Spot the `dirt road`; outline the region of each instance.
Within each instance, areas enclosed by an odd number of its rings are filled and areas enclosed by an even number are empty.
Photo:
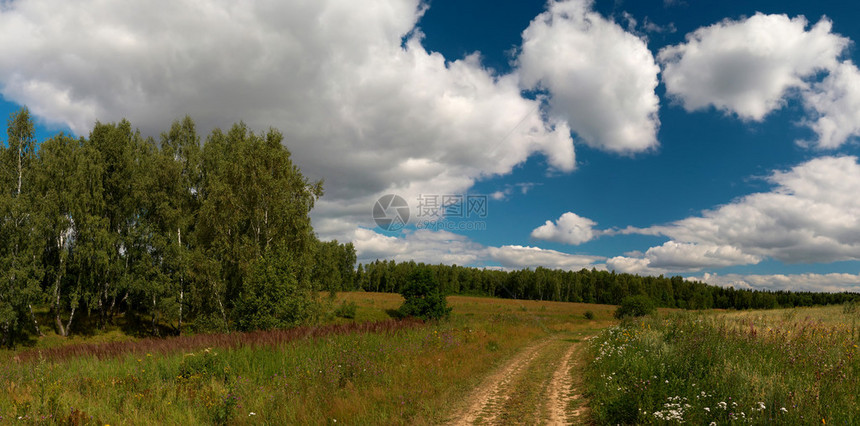
[[[455,414],[449,424],[454,425],[491,424],[536,424],[563,425],[584,423],[585,413],[580,392],[581,384],[578,371],[581,366],[583,344],[580,339],[553,336],[526,347],[491,374],[473,391],[461,410]]]

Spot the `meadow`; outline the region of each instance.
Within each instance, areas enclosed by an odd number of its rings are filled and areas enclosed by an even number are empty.
[[[553,418],[546,400],[568,401],[564,411],[587,413],[570,421],[591,424],[860,424],[860,348],[860,309],[853,305],[759,311],[661,311],[654,316],[616,321],[612,316],[616,306],[455,296],[447,297],[453,311],[450,320],[435,323],[391,318],[403,300],[398,294],[347,292],[327,301],[329,311],[349,314],[329,317],[318,325],[262,332],[191,335],[159,339],[131,337],[118,330],[70,339],[48,335],[29,348],[0,352],[0,423],[64,424],[438,424],[464,418],[476,423],[537,423]],[[468,400],[488,379],[508,370],[517,373],[498,377],[495,402],[488,392],[485,407],[468,414]],[[582,397],[557,393],[558,384],[574,381]]]
[[[588,367],[585,376],[594,421],[599,424],[665,424],[686,423],[710,425],[723,424],[860,424],[860,349],[860,310],[854,305],[743,312],[676,312],[648,318],[627,320],[607,329],[591,341]]]
[[[403,302],[399,295],[356,292],[339,294],[331,303],[332,308],[355,303],[354,319],[331,317],[326,325],[284,331],[184,336],[164,339],[111,338],[114,342],[59,344],[56,338],[31,349],[0,353],[0,422],[21,420],[27,423],[65,424],[439,424],[463,404],[464,397],[490,373],[523,348],[549,336],[565,337],[591,335],[613,323],[614,306],[450,296],[448,300],[454,311],[449,321],[424,323],[391,320],[389,313]],[[593,319],[585,319],[586,310],[593,314]]]

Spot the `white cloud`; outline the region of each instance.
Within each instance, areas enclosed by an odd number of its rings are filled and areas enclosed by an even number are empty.
[[[704,268],[715,268],[735,265],[752,264],[758,263],[761,259],[760,257],[743,253],[740,249],[727,245],[719,245],[692,243],[681,243],[674,241],[669,241],[660,246],[653,247],[647,250],[644,257],[649,261],[649,266],[671,270],[692,270]]]
[[[831,32],[832,22],[824,18],[807,30],[808,21],[802,15],[791,19],[785,15],[766,15],[759,13],[740,21],[726,20],[707,27],[703,27],[687,35],[687,42],[661,49],[657,56],[663,67],[662,77],[669,95],[679,99],[687,111],[699,110],[711,106],[723,111],[736,114],[742,119],[761,120],[771,111],[782,106],[786,95],[793,89],[804,89],[817,72],[834,69],[838,63],[838,57],[849,44],[849,40]]]
[[[464,193],[479,178],[506,174],[533,154],[544,154],[551,169],[570,172],[576,164],[569,126],[562,119],[541,117],[539,100],[523,98],[517,74],[498,75],[483,67],[477,54],[453,61],[425,49],[416,25],[425,8],[419,0],[382,0],[374,2],[310,1],[235,2],[223,0],[186,1],[70,2],[58,0],[19,0],[3,6],[0,14],[0,90],[7,99],[29,106],[34,113],[48,122],[65,124],[79,134],[86,134],[96,120],[113,121],[126,117],[146,134],[159,134],[174,120],[190,113],[202,131],[243,120],[253,129],[279,128],[299,167],[313,178],[325,178],[327,192],[313,212],[314,224],[324,237],[344,237],[358,225],[370,225],[373,201],[384,193],[397,193],[412,201],[420,194]]]
[[[814,120],[809,120],[807,124],[819,136],[816,142],[819,148],[838,148],[850,138],[860,136],[860,71],[851,61],[845,61],[831,71],[829,75],[820,82],[813,84],[810,90],[803,92],[804,105],[815,114]]]
[[[817,158],[799,165],[786,172],[776,171],[767,179],[777,186],[770,192],[752,194],[712,211],[705,211],[703,216],[684,219],[660,230],[663,234],[680,241],[733,246],[748,254],[773,258],[784,262],[795,263],[831,262],[845,260],[860,260],[860,196],[860,167],[855,156]]]
[[[488,247],[487,251],[490,259],[496,261],[509,268],[518,269],[530,267],[542,266],[554,269],[577,270],[584,268],[606,269],[602,266],[595,263],[605,259],[599,256],[575,255],[547,249],[542,249],[537,247],[514,245],[506,245],[499,247]]]
[[[642,255],[638,257],[617,256],[607,261],[607,266],[619,272],[647,275],[657,275],[683,271],[687,272],[700,270],[704,268],[717,268],[736,265],[753,264],[762,261],[760,257],[743,253],[740,249],[726,245],[719,246],[709,244],[687,243],[681,243],[674,241],[668,241],[662,245],[650,248]]]
[[[815,158],[786,171],[776,171],[767,179],[776,186],[769,192],[751,194],[698,216],[684,219],[671,224],[643,229],[628,228],[620,232],[668,236],[671,240],[663,245],[649,249],[638,263],[628,262],[634,267],[644,266],[679,271],[693,271],[703,268],[757,263],[766,257],[789,263],[810,263],[860,260],[860,191],[860,165],[853,156]]]
[[[644,41],[591,10],[592,2],[585,0],[551,1],[547,11],[537,16],[523,33],[522,49],[517,59],[521,84],[526,88],[543,88],[549,91],[550,115],[568,123],[571,129],[588,145],[610,151],[626,153],[637,152],[655,147],[658,143],[657,138],[659,100],[654,91],[658,83],[657,75],[660,70]]]
[[[506,245],[499,247],[486,247],[472,241],[465,236],[444,231],[417,230],[408,232],[402,237],[387,236],[366,228],[360,228],[354,232],[354,242],[359,262],[365,263],[378,259],[392,259],[398,261],[414,260],[419,262],[467,265],[486,265],[492,263],[498,263],[509,269],[533,268],[539,266],[557,269],[578,270],[584,268],[593,268],[604,269],[603,265],[597,264],[605,258],[598,256],[576,255],[535,247],[512,245]]]
[[[501,189],[490,194],[490,197],[496,200],[504,200],[508,199],[511,195],[517,192],[523,195],[527,194],[530,190],[536,186],[542,185],[540,183],[530,182],[520,182],[522,183],[510,184],[506,184],[503,189]]]
[[[607,269],[615,271],[619,273],[624,273],[635,274],[643,276],[654,276],[667,275],[670,271],[665,269],[652,267],[649,263],[649,260],[645,258],[630,257],[622,256],[617,256],[606,260],[606,265]]]
[[[365,228],[358,228],[355,232],[353,240],[356,250],[358,262],[365,263],[378,259],[391,259],[399,262],[414,261],[435,264],[442,263],[447,264],[470,265],[475,264],[483,260],[482,254],[484,247],[471,241],[465,236],[445,231],[433,231],[422,229],[406,233],[404,237],[387,236]]]
[[[659,34],[666,33],[674,33],[678,31],[674,23],[670,23],[666,25],[658,25],[652,21],[646,16],[642,24],[642,30],[648,33],[655,33]]]
[[[533,230],[531,234],[532,238],[575,245],[589,241],[595,237],[597,233],[593,228],[597,223],[587,218],[581,217],[572,212],[568,212],[561,215],[558,220],[554,223],[548,220],[545,224]]]
[[[732,274],[720,275],[706,273],[699,277],[688,277],[687,280],[695,280],[718,286],[751,289],[766,290],[811,291],[818,292],[822,291],[831,292],[860,292],[860,275],[841,273],[819,274],[798,274],[748,275]]]

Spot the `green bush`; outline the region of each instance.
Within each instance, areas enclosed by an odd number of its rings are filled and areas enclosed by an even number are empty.
[[[237,328],[244,331],[262,329],[284,328],[301,324],[314,317],[318,312],[318,301],[311,285],[307,280],[299,280],[299,264],[287,250],[272,250],[253,263],[250,274],[245,281],[242,292],[237,300],[233,314]]]
[[[451,308],[447,307],[447,302],[445,296],[440,292],[438,284],[429,270],[425,268],[421,268],[411,273],[401,293],[405,300],[400,309],[401,314],[426,320],[447,318],[451,312]]]
[[[356,315],[357,305],[353,302],[343,301],[334,311],[335,316],[348,319],[354,319]]]
[[[643,295],[639,295],[635,296],[630,296],[626,297],[622,300],[621,304],[614,314],[615,318],[621,319],[627,317],[639,317],[651,314],[656,311],[656,307],[653,301],[650,297]]]
[[[591,311],[586,311],[584,314],[585,319],[589,320],[593,320],[595,316],[593,312]]]

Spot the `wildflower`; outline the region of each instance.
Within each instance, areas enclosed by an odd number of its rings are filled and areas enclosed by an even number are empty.
[[[706,412],[710,412],[710,408],[708,407],[704,407],[704,409]]]
[[[784,413],[787,413],[788,410],[784,407],[781,407],[780,410],[781,411]]]
[[[254,412],[250,412],[248,416],[251,417],[249,416],[254,416],[257,414]]]

